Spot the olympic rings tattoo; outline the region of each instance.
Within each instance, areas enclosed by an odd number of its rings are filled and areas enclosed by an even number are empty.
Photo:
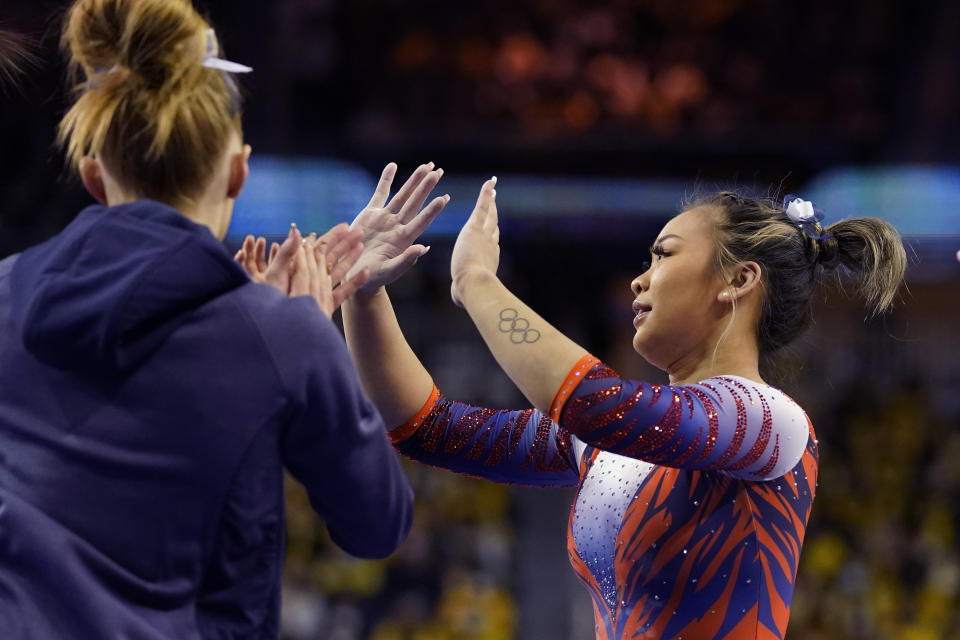
[[[499,317],[500,321],[498,327],[500,332],[509,334],[511,342],[515,344],[531,344],[537,342],[541,337],[541,333],[538,329],[531,328],[528,320],[519,316],[519,312],[515,309],[511,308],[505,308],[500,313]]]

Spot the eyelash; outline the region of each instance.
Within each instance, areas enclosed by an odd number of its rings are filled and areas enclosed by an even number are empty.
[[[654,246],[650,248],[650,253],[657,257],[659,259],[661,259],[670,255],[671,254],[667,252],[660,246]],[[651,266],[651,261],[647,259],[643,264],[644,271],[648,270]]]

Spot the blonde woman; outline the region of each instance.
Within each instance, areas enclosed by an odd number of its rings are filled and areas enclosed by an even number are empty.
[[[0,638],[135,638],[139,639],[274,638],[278,635],[280,577],[284,556],[283,467],[303,483],[337,545],[363,557],[386,557],[404,539],[411,522],[412,494],[376,410],[362,392],[343,340],[328,316],[367,277],[365,271],[337,286],[360,253],[359,234],[338,226],[321,240],[300,237],[295,228],[259,280],[277,285],[281,291],[251,280],[220,243],[248,171],[240,123],[240,97],[232,74],[245,69],[221,58],[211,27],[187,0],[77,0],[67,14],[63,41],[81,81],[59,131],[70,161],[99,205],[86,208],[59,236],[0,262],[0,595]]]

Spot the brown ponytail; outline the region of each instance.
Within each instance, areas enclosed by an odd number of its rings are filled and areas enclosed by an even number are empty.
[[[825,265],[825,275],[833,274],[839,287],[843,287],[844,280],[852,280],[856,283],[857,293],[866,300],[872,316],[881,313],[892,307],[898,289],[904,278],[907,260],[900,235],[891,225],[880,219],[863,217],[842,220],[826,227],[825,232],[831,236],[836,245],[836,258]]]
[[[239,129],[239,99],[233,80],[221,72],[202,66],[209,26],[188,0],[77,0],[68,12],[62,37],[77,84],[74,89],[76,100],[60,123],[59,141],[65,148],[68,160],[76,168],[85,155],[98,155],[124,187],[139,195],[176,205],[192,200],[211,177],[232,132]]]

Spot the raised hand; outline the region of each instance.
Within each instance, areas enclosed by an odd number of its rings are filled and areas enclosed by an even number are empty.
[[[470,274],[478,272],[489,272],[495,274],[499,264],[499,233],[495,186],[498,179],[494,177],[483,184],[475,208],[459,234],[454,246],[451,259],[451,297],[456,305],[463,307],[463,289]]]
[[[428,247],[414,242],[449,202],[449,195],[435,197],[425,208],[421,208],[443,174],[443,169],[433,170],[433,162],[418,167],[394,196],[389,198],[391,186],[397,170],[396,163],[390,163],[384,168],[375,192],[367,206],[360,212],[351,225],[351,230],[361,231],[364,250],[349,275],[351,277],[362,269],[369,269],[370,277],[359,290],[372,291],[397,279],[428,251]]]

